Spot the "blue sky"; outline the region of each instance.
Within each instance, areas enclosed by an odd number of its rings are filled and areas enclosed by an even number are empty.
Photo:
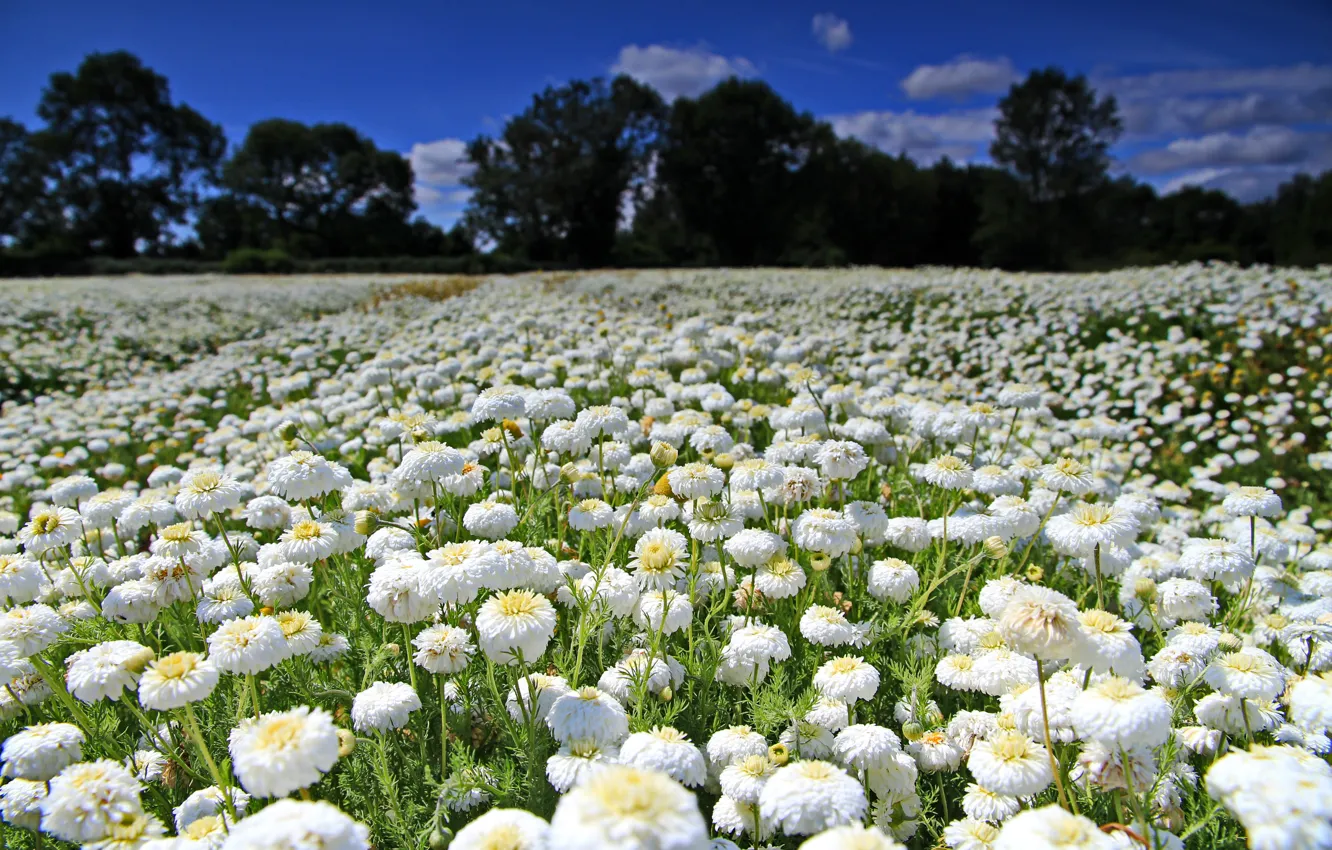
[[[1332,168],[1332,3],[1327,0],[1185,0],[1009,3],[986,0],[898,3],[845,0],[740,2],[680,0],[662,5],[631,2],[377,2],[277,0],[218,3],[0,0],[0,29],[8,36],[0,60],[0,112],[35,125],[34,108],[50,71],[74,68],[88,51],[127,48],[170,79],[173,95],[221,124],[234,144],[255,120],[277,116],[307,121],[344,121],[414,161],[422,212],[446,224],[461,210],[461,141],[496,129],[546,84],[622,71],[655,85],[669,96],[694,94],[731,72],[765,79],[800,108],[833,121],[838,131],[927,162],[942,156],[983,162],[996,100],[1008,83],[1031,68],[1054,64],[1087,74],[1098,87],[1118,94],[1129,131],[1116,150],[1117,167],[1167,190],[1191,183],[1222,188],[1246,199],[1263,195],[1292,173]]]

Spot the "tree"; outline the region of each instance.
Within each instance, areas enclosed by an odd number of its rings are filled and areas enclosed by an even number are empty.
[[[284,119],[271,119],[254,124],[224,170],[223,182],[230,198],[209,203],[201,230],[208,230],[213,244],[284,249],[296,256],[368,256],[405,252],[412,240],[408,218],[415,208],[412,169],[407,160],[395,152],[378,150],[374,142],[341,123],[308,125]]]
[[[818,146],[831,143],[831,133],[807,113],[799,113],[764,82],[729,78],[696,99],[679,99],[674,104],[656,176],[677,205],[686,229],[705,235],[714,246],[718,260],[725,265],[751,265],[778,262],[791,242],[800,213],[809,214],[810,172],[804,170]]]
[[[9,118],[0,118],[0,242],[20,242],[31,236],[36,212],[46,199],[44,178],[48,175],[49,169],[39,151],[34,147],[32,136],[24,125]]]
[[[665,110],[659,94],[628,77],[620,76],[612,80],[573,81],[561,87],[548,87],[520,114],[508,120],[498,140],[483,136],[470,143],[466,152],[475,169],[464,181],[473,191],[467,215],[468,227],[483,239],[494,241],[499,251],[537,261],[598,266],[610,261],[627,202],[648,176]]]
[[[991,198],[988,232],[1000,232],[995,215],[1013,214],[1013,204],[1031,204],[1030,216],[1043,232],[1044,256],[1042,264],[1057,267],[1065,265],[1081,246],[1095,241],[1086,239],[1093,217],[1089,195],[1106,182],[1109,163],[1108,149],[1123,131],[1114,97],[1098,97],[1083,75],[1069,76],[1055,67],[1032,71],[1024,81],[1013,85],[998,105],[1000,113],[989,150],[992,159],[1016,177],[1024,190],[1025,202],[999,194]]]
[[[67,219],[69,235],[81,251],[123,258],[171,239],[171,227],[185,224],[202,188],[214,180],[226,147],[222,130],[185,104],[173,104],[167,81],[127,51],[89,54],[74,73],[53,73],[39,103],[38,114],[47,124],[32,140],[52,168],[52,193]]]

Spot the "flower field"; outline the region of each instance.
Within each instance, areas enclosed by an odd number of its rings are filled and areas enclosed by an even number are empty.
[[[704,850],[708,848],[1332,848],[1332,450],[1327,441],[1332,365],[1332,271],[1194,265],[1077,276],[945,270],[603,272],[480,279],[385,277],[7,282],[0,289],[0,825],[4,847],[547,850]]]

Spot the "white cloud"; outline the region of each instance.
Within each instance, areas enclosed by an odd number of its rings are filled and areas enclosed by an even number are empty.
[[[1195,138],[1180,138],[1159,149],[1145,151],[1133,157],[1131,163],[1135,170],[1151,174],[1159,174],[1188,169],[1219,168],[1231,166],[1291,164],[1306,160],[1319,134],[1304,134],[1288,127],[1270,126],[1259,126],[1242,133],[1221,132]]]
[[[814,15],[812,22],[812,32],[818,42],[830,52],[835,53],[850,46],[853,39],[849,23],[831,12]]]
[[[870,111],[828,117],[837,135],[855,138],[893,155],[903,153],[920,162],[929,163],[946,156],[959,160],[972,160],[984,154],[985,147],[993,135],[993,124],[997,111],[993,107],[934,114],[919,114],[912,110],[900,112],[888,111]]]
[[[1224,191],[1243,203],[1251,202],[1272,196],[1281,184],[1288,181],[1303,169],[1290,167],[1273,167],[1237,168],[1204,168],[1182,174],[1160,186],[1160,194],[1170,194],[1189,187],[1195,187]]]
[[[470,174],[474,167],[466,158],[466,142],[456,138],[444,138],[434,141],[414,144],[407,156],[412,166],[415,180],[414,195],[418,207],[425,209],[447,205],[465,205],[471,191],[461,186],[463,178]]]
[[[658,45],[628,45],[621,49],[617,61],[611,68],[611,73],[627,75],[658,90],[668,100],[682,96],[691,97],[700,94],[719,82],[731,76],[750,76],[757,73],[756,67],[746,59],[740,57],[728,58],[701,48],[679,49]]]
[[[1235,93],[1276,92],[1311,92],[1332,87],[1332,65],[1315,65],[1308,62],[1294,65],[1256,68],[1179,70],[1155,72],[1149,74],[1104,78],[1093,83],[1122,98],[1160,98],[1174,96]]]
[[[1126,130],[1129,134],[1142,136],[1195,135],[1264,124],[1279,125],[1321,123],[1332,121],[1332,88],[1303,92],[1254,92],[1240,95],[1213,97],[1169,97],[1157,99],[1129,99],[1120,104]]]
[[[408,154],[416,179],[420,182],[438,186],[456,186],[461,185],[462,178],[469,174],[473,167],[466,159],[466,142],[457,138],[445,138],[434,141],[414,144]]]
[[[901,88],[911,99],[926,99],[940,97],[962,97],[974,94],[993,94],[1005,91],[1020,76],[1007,57],[989,60],[964,55],[939,65],[920,65],[901,81]]]

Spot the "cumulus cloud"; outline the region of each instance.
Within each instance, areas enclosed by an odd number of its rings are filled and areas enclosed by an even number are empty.
[[[1132,158],[1131,164],[1135,170],[1151,174],[1160,174],[1188,169],[1217,168],[1232,166],[1294,164],[1308,159],[1318,138],[1318,134],[1301,133],[1288,127],[1263,125],[1242,133],[1222,132],[1195,138],[1179,138],[1162,148],[1145,151]]]
[[[830,13],[822,13],[814,16],[812,22],[812,32],[818,42],[830,52],[835,53],[850,46],[853,40],[849,23],[844,19]]]
[[[473,169],[473,165],[466,159],[466,142],[457,138],[444,138],[438,140],[414,144],[407,155],[412,166],[415,179],[414,194],[418,206],[425,208],[434,207],[444,204],[463,204],[470,196],[470,191],[462,186],[462,181]]]
[[[733,76],[752,76],[758,71],[750,61],[740,57],[728,58],[701,48],[679,49],[658,45],[628,45],[621,49],[617,61],[611,68],[612,73],[627,75],[658,90],[667,99],[697,96],[720,81]]]
[[[934,114],[920,114],[914,111],[872,111],[832,116],[828,119],[837,133],[842,136],[855,138],[893,155],[904,154],[919,162],[929,164],[945,156],[959,160],[971,160],[983,154],[985,146],[993,136],[993,124],[997,111],[994,107]]]
[[[901,88],[911,99],[927,99],[939,97],[963,97],[975,94],[993,94],[1005,91],[1020,76],[1007,57],[990,60],[964,55],[942,64],[917,66],[901,83]]]
[[[1240,95],[1216,97],[1169,97],[1162,99],[1127,100],[1120,105],[1127,134],[1143,136],[1194,135],[1265,124],[1282,125],[1321,123],[1332,121],[1332,87],[1304,92],[1256,92]]]
[[[1121,98],[1162,98],[1175,96],[1237,93],[1278,92],[1311,92],[1332,87],[1332,65],[1315,65],[1311,63],[1302,63],[1294,65],[1257,68],[1175,70],[1138,75],[1105,78],[1095,82]]]
[[[466,142],[457,138],[444,138],[434,141],[414,144],[408,154],[416,179],[421,182],[439,186],[459,186],[464,177],[471,173],[473,166],[466,159]]]
[[[1195,187],[1224,191],[1241,202],[1246,203],[1272,196],[1281,184],[1288,181],[1303,169],[1295,167],[1259,167],[1255,168],[1205,168],[1183,173],[1160,186],[1161,194],[1170,194],[1188,187]]]

